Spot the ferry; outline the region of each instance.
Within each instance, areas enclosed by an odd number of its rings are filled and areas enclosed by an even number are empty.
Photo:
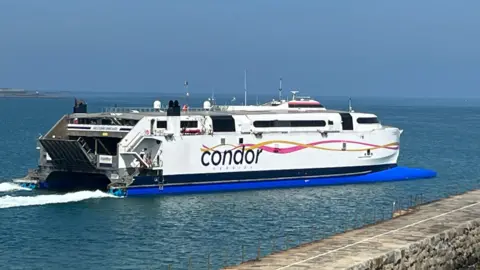
[[[205,101],[203,108],[196,109],[182,108],[178,101],[170,100],[164,108],[158,100],[149,108],[108,108],[100,112],[88,112],[85,101],[76,100],[71,114],[64,115],[45,135],[39,137],[37,148],[40,156],[37,168],[31,169],[25,177],[13,181],[25,187],[55,190],[102,189],[118,196],[129,196],[155,194],[176,194],[257,189],[297,187],[399,180],[435,177],[434,171],[398,171],[397,164],[400,151],[400,138],[403,130],[382,124],[376,114],[356,112],[350,108],[346,111],[328,110],[319,102],[310,98],[302,100],[294,97],[290,100],[280,100],[275,104],[231,107],[214,105],[210,100]]]

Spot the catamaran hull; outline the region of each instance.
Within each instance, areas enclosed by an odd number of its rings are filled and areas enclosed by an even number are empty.
[[[136,177],[134,183],[128,186],[111,186],[105,190],[112,194],[124,197],[158,195],[174,195],[204,193],[270,189],[307,187],[354,184],[385,182],[422,179],[436,177],[436,172],[431,170],[402,167],[392,164],[382,165],[337,168],[328,168],[311,170],[278,172],[247,172],[252,176],[257,176],[256,180],[252,178],[245,180],[217,180],[218,174],[196,175],[197,179],[174,184],[163,184],[158,176],[146,176]],[[34,189],[69,190],[72,177],[80,181],[92,181],[92,176],[85,174],[81,175],[73,173],[69,177],[65,173],[63,181],[56,174],[53,182],[51,177],[46,181],[18,179],[13,181],[23,187]],[[163,176],[164,182],[175,182],[177,176]],[[232,173],[227,178],[238,177],[242,175]],[[272,175],[283,176],[283,178],[271,178]],[[100,176],[96,174],[96,181],[101,180]],[[291,177],[285,177],[289,172]]]
[[[111,188],[109,192],[118,196],[130,196],[167,195],[173,195],[203,193],[254,190],[284,188],[292,188],[322,186],[370,183],[398,181],[431,178],[436,177],[436,172],[431,170],[401,167],[390,165],[382,170],[378,170],[357,175],[331,176],[283,179],[227,182],[210,182],[189,184],[169,185],[132,185],[124,189]],[[155,177],[143,177],[142,182],[150,181],[155,182]],[[375,168],[380,169],[380,167]]]

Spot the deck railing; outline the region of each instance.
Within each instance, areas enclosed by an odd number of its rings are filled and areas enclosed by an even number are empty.
[[[164,111],[165,109],[161,108],[163,109],[158,110],[151,107],[104,107],[103,109],[102,107],[102,112],[121,113],[141,112],[155,112]]]
[[[103,109],[102,107],[102,112],[111,113],[145,113],[166,112],[167,108],[155,109],[152,107],[104,107]],[[208,110],[204,108],[196,107],[191,107],[186,109],[186,112],[190,112],[211,111],[222,111],[226,110],[228,106],[213,106],[212,108]]]

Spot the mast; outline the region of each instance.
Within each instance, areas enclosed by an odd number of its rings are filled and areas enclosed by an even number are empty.
[[[282,79],[280,76],[279,91],[279,101],[283,100],[282,99]]]
[[[189,95],[188,86],[188,82],[189,81],[185,80],[184,84],[186,95],[186,104],[188,108],[189,106]]]
[[[214,94],[215,90],[216,89],[212,88],[212,96],[211,97],[212,105],[215,105],[215,95]]]
[[[244,104],[246,107],[247,103],[247,71],[245,68],[244,75],[244,93],[245,91],[244,96],[245,94],[244,99]]]

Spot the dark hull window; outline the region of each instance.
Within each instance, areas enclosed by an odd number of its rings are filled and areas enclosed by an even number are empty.
[[[159,128],[166,129],[167,127],[167,121],[157,121],[157,128]]]
[[[229,115],[227,116],[211,116],[213,128],[214,133],[215,132],[235,132],[235,121],[233,117]]]
[[[377,117],[360,117],[362,118],[357,118],[357,123],[362,124],[378,124],[379,122]]]
[[[252,124],[256,127],[266,128],[279,127],[324,127],[326,126],[326,122],[322,120],[300,120],[296,121],[282,120],[274,120],[272,121],[256,121]]]
[[[101,125],[113,125],[112,119],[101,119],[100,121]]]
[[[350,113],[340,113],[340,114],[342,121],[342,129],[345,130],[353,130],[353,124],[352,115],[351,117]]]
[[[324,108],[324,106],[320,104],[289,104],[288,107],[291,108]]]
[[[198,122],[196,121],[181,121],[180,127],[183,128],[197,128],[198,126]]]

